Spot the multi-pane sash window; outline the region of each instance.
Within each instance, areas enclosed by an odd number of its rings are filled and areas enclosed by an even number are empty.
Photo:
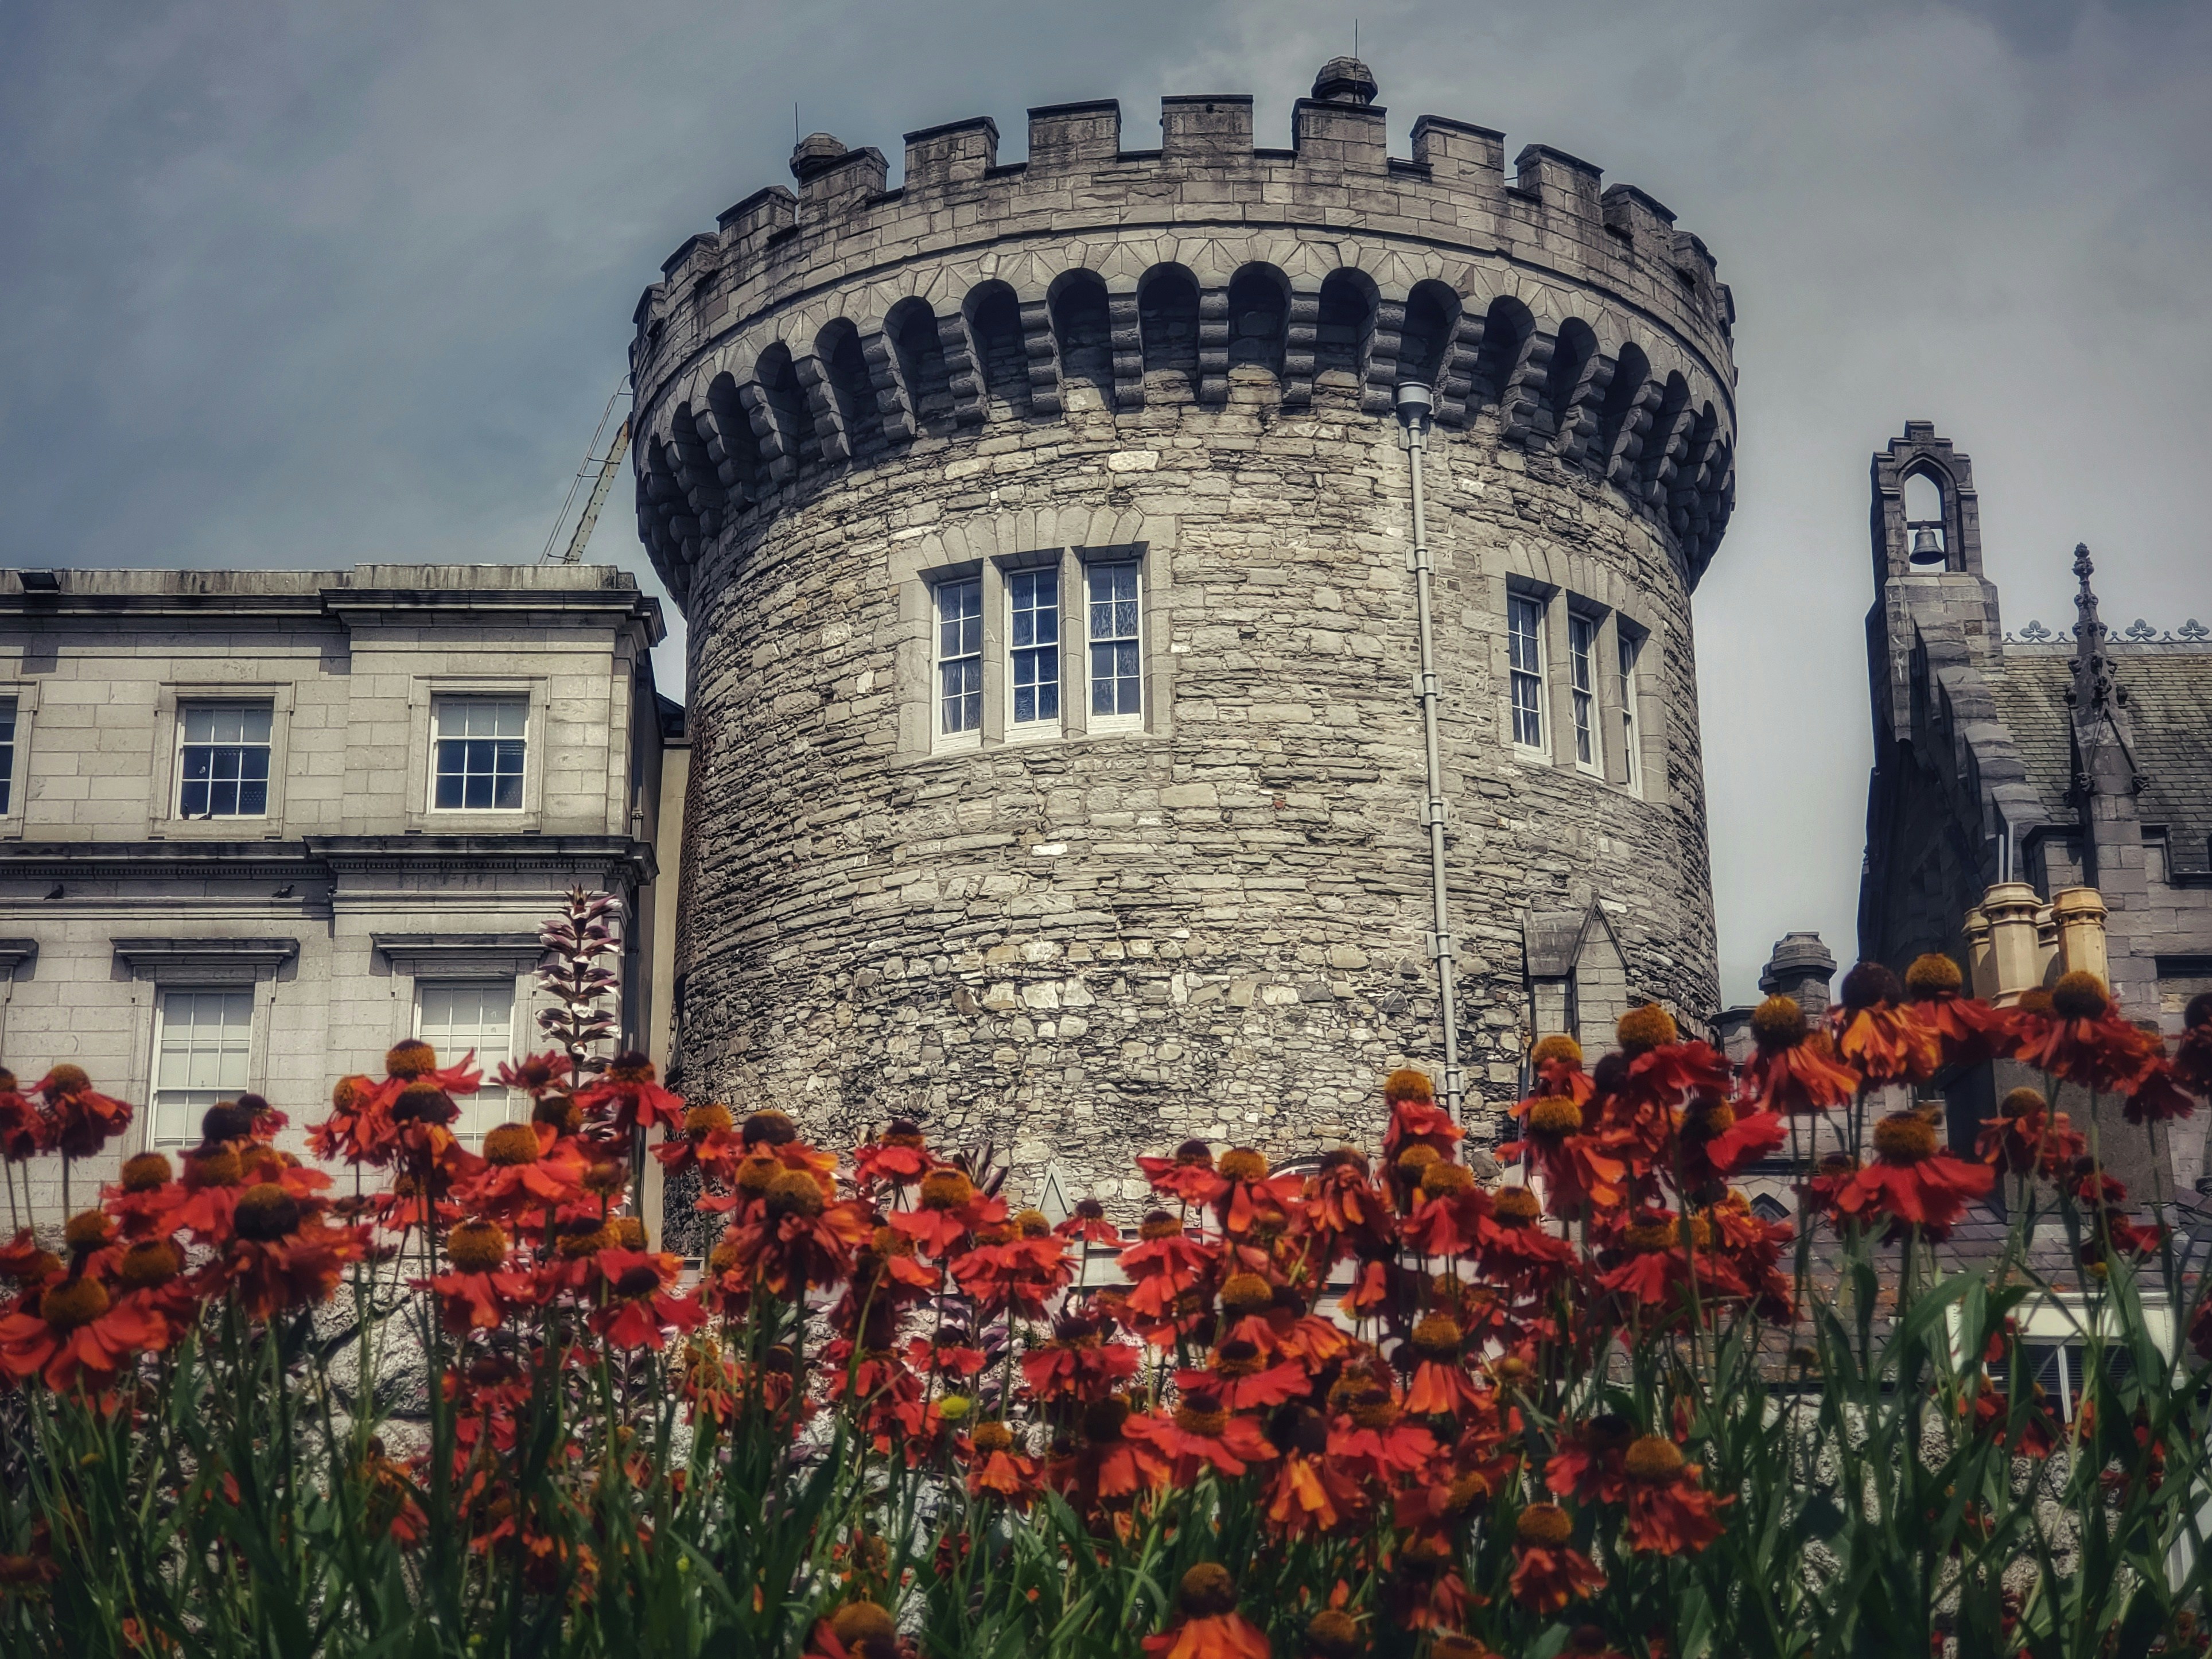
[[[1101,729],[1103,721],[1135,726],[1142,715],[1142,669],[1139,626],[1139,570],[1134,562],[1090,565],[1086,569],[1091,692],[1090,722],[1092,730]]]
[[[1010,611],[1011,724],[1031,731],[1057,726],[1060,717],[1059,574],[1056,568],[1010,572],[1006,583]]]
[[[1625,781],[1632,787],[1638,782],[1639,768],[1638,736],[1637,723],[1637,663],[1640,641],[1623,629],[1618,635],[1619,692],[1624,737],[1623,751]]]
[[[1597,623],[1590,617],[1572,612],[1569,614],[1570,684],[1577,765],[1593,769],[1598,764],[1600,740],[1597,730],[1595,690]]]
[[[185,706],[180,711],[178,816],[185,819],[264,817],[267,813],[272,713],[268,704],[215,703]]]
[[[15,748],[17,708],[15,702],[11,700],[0,700],[0,817],[8,814],[13,803],[12,787]]]
[[[169,990],[161,994],[152,1106],[153,1135],[156,1146],[189,1146],[200,1140],[200,1119],[208,1107],[246,1090],[253,1000],[251,990]]]
[[[514,985],[511,978],[418,986],[416,1033],[435,1050],[441,1065],[453,1066],[473,1050],[475,1065],[488,1080],[512,1057]],[[452,1127],[456,1137],[472,1143],[490,1128],[516,1116],[514,1092],[489,1082],[475,1094],[454,1097],[462,1114]]]
[[[438,698],[434,706],[433,806],[437,810],[520,811],[523,805],[528,704],[525,697],[449,696]]]
[[[1543,745],[1542,685],[1543,682],[1542,639],[1543,608],[1540,601],[1523,595],[1509,595],[1510,673],[1514,742],[1518,745],[1540,749]]]
[[[981,583],[978,578],[939,583],[935,589],[938,641],[939,736],[948,738],[981,732],[982,709],[982,659],[983,640]]]

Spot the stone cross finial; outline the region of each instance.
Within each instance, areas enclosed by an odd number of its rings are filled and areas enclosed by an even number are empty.
[[[2072,568],[2080,582],[2075,601],[2077,614],[2074,667],[2074,698],[2076,708],[2087,712],[2106,703],[2112,696],[2112,682],[2106,647],[2106,631],[2100,618],[2098,602],[2090,581],[2095,567],[2085,544],[2078,544]]]

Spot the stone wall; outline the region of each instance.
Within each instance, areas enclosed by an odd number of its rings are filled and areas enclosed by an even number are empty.
[[[1032,236],[1037,270],[1097,268],[1135,290],[1165,246],[1131,205],[1139,193],[1101,184],[1060,210],[1091,227],[1079,244],[1051,219],[931,221],[945,246],[810,266],[809,314],[860,319],[858,371],[837,337],[798,365],[793,308],[728,223],[718,251],[738,272],[711,320],[693,315],[681,351],[654,325],[705,254],[691,248],[641,309],[641,516],[692,623],[680,1042],[686,1086],[794,1109],[832,1141],[920,1116],[940,1141],[994,1140],[1013,1158],[1016,1190],[1033,1198],[1056,1164],[1061,1191],[1135,1202],[1129,1157],[1194,1136],[1308,1154],[1338,1139],[1373,1143],[1392,1065],[1439,1062],[1435,973],[1425,957],[1430,901],[1407,465],[1389,388],[1413,362],[1443,395],[1428,453],[1449,862],[1471,1130],[1498,1134],[1530,1033],[1529,970],[1522,955],[1530,911],[1595,910],[1617,943],[1628,990],[1703,1018],[1715,1007],[1714,964],[1689,591],[1726,521],[1733,373],[1711,269],[1647,297],[1590,271],[1620,258],[1625,279],[1652,244],[1605,231],[1596,214],[1595,172],[1553,169],[1542,212],[1588,193],[1595,240],[1530,242],[1555,267],[1537,278],[1502,257],[1479,197],[1376,151],[1376,176],[1466,210],[1404,216],[1340,191],[1333,197],[1267,187],[1269,168],[1323,163],[1265,153],[1243,173],[1217,169],[1206,247],[1183,239],[1200,297],[1200,345],[1220,318],[1227,346],[1179,368],[1133,330],[1110,329],[1110,378],[1069,372],[1091,360],[1079,318],[1055,314],[1042,283],[1024,396],[978,396],[972,421],[915,392],[915,380],[885,367],[872,404],[839,388],[868,363],[890,363],[883,292],[939,295],[945,339],[988,360],[990,320],[958,297],[1013,255],[979,251],[1001,232]],[[1010,573],[1055,563],[1065,617],[1085,560],[1108,551],[1143,568],[1146,713],[1140,731],[1091,729],[1079,646],[1066,653],[1069,710],[1045,741],[1010,739],[1001,640],[988,640],[985,720],[975,745],[947,751],[933,727],[931,583],[975,574],[988,619]],[[1546,748],[1516,747],[1509,691],[1508,592],[1543,602]],[[1297,321],[1324,276],[1368,258],[1367,309],[1334,358]],[[1594,625],[1595,754],[1576,763],[1568,615]],[[1279,315],[1237,276],[1254,258],[1290,273]],[[1616,641],[1640,638],[1632,708],[1620,705]],[[1407,349],[1421,307],[1443,319],[1437,350]],[[1530,326],[1482,339],[1525,304]],[[1184,187],[1160,212],[1194,214]]]

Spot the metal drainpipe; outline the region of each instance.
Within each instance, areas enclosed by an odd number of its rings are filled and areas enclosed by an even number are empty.
[[[1419,655],[1419,690],[1425,746],[1426,787],[1424,821],[1428,832],[1432,890],[1432,927],[1426,945],[1437,975],[1444,1054],[1443,1103],[1455,1122],[1462,1119],[1464,1083],[1459,1061],[1455,975],[1455,942],[1449,921],[1445,850],[1446,808],[1439,738],[1440,681],[1435,665],[1431,609],[1432,561],[1426,539],[1423,464],[1434,395],[1428,386],[1406,382],[1396,389],[1396,411],[1401,425],[1401,442],[1409,459],[1413,541],[1408,563],[1415,578]]]

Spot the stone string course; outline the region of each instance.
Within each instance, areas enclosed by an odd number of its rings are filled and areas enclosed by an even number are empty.
[[[640,309],[641,521],[690,620],[693,764],[685,824],[680,1062],[686,1089],[744,1107],[780,1103],[833,1142],[909,1114],[943,1142],[996,1141],[1027,1199],[1056,1164],[1066,1193],[1139,1202],[1130,1156],[1197,1135],[1293,1156],[1376,1133],[1379,1077],[1397,1062],[1439,1063],[1437,996],[1423,945],[1429,904],[1405,453],[1372,376],[1415,265],[1449,272],[1464,336],[1499,293],[1541,289],[1533,325],[1492,388],[1433,354],[1448,408],[1429,453],[1454,918],[1472,1134],[1500,1139],[1528,1037],[1526,914],[1600,906],[1626,960],[1628,990],[1703,1018],[1717,1001],[1689,592],[1725,520],[1733,415],[1725,301],[1698,246],[1692,276],[1599,220],[1595,169],[1542,171],[1540,198],[1352,154],[1329,191],[1279,189],[1279,174],[1323,165],[1304,137],[1296,155],[1099,158],[1090,185],[1058,192],[1084,234],[1050,263],[1097,270],[1123,222],[1206,198],[1214,214],[1264,225],[1282,269],[1364,240],[1414,264],[1376,281],[1358,362],[1320,363],[1296,390],[1297,274],[1274,348],[1191,373],[1118,341],[1112,379],[1064,376],[1050,319],[1030,379],[1053,396],[996,399],[978,420],[940,419],[895,374],[861,460],[792,433],[832,435],[854,407],[823,365],[791,372],[807,403],[792,423],[757,382],[728,409],[765,408],[768,444],[672,499],[655,428],[714,374],[744,375],[763,330],[801,305],[882,325],[870,283],[931,293],[953,343],[973,322],[958,294],[995,240],[1042,222],[993,217],[1005,180],[976,170],[922,216],[911,143],[906,192],[824,201],[810,238],[805,179],[782,266],[735,222],[682,251]],[[1146,582],[1146,730],[931,754],[926,575],[1015,556],[1114,546],[1139,551]],[[1617,364],[1629,344],[1694,391],[1655,461],[1639,459],[1632,399],[1608,435],[1585,377],[1512,404],[1568,317],[1609,319],[1598,349]],[[1570,599],[1641,633],[1638,778],[1624,779],[1611,656],[1598,664],[1607,764],[1593,776],[1568,757],[1565,614]],[[1551,596],[1551,759],[1511,745],[1504,618],[1509,583]],[[1341,176],[1369,167],[1436,208],[1421,223]],[[1301,133],[1332,120],[1379,137],[1368,106],[1300,104]],[[1550,235],[1568,179],[1595,236]],[[1713,488],[1687,519],[1669,512],[1686,464]],[[726,304],[709,316],[692,297],[710,265]],[[1508,246],[1491,234],[1500,214],[1539,228]],[[1049,161],[1032,125],[1030,175]],[[1196,270],[1203,297],[1230,273]]]

